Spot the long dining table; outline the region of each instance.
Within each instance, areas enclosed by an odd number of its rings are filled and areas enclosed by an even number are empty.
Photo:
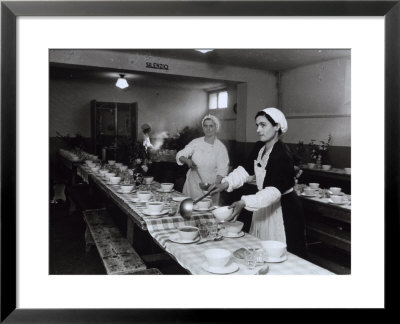
[[[240,237],[231,238],[225,236],[219,241],[208,241],[203,243],[203,238],[199,241],[188,244],[179,243],[171,238],[178,232],[178,228],[184,225],[193,226],[198,226],[203,223],[218,223],[211,211],[194,211],[189,219],[185,219],[179,213],[179,209],[175,214],[167,213],[156,216],[149,216],[144,213],[146,207],[144,203],[139,202],[135,192],[127,193],[122,193],[118,185],[111,185],[98,173],[92,172],[90,168],[82,164],[77,169],[77,173],[86,182],[94,185],[101,189],[127,216],[127,238],[133,244],[133,238],[129,238],[132,227],[135,223],[142,230],[147,232],[156,243],[190,274],[198,275],[215,274],[206,270],[204,252],[209,249],[214,248],[226,249],[233,253],[240,248],[253,249],[262,249],[261,240],[248,233]],[[232,256],[230,263],[237,263],[236,270],[228,274],[235,275],[270,274],[279,275],[332,275],[335,274],[310,262],[291,253],[287,252],[287,259],[281,262],[261,262],[250,269],[243,259]],[[182,193],[175,190],[167,194],[169,199],[165,203],[165,207],[168,211],[174,203],[174,197],[183,197]],[[158,182],[153,182],[147,189],[151,190],[154,195],[163,195]]]

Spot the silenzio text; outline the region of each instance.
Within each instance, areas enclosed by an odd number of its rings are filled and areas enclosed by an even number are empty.
[[[166,64],[156,63],[146,62],[146,68],[160,69],[163,70],[169,70],[169,66]]]

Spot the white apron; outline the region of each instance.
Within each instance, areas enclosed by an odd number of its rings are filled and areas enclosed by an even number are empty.
[[[253,212],[251,227],[249,233],[262,240],[273,240],[280,241],[286,243],[286,239],[281,206],[280,199],[276,202],[267,207],[263,208]],[[258,163],[263,164],[265,163],[255,160],[254,163],[254,168],[257,186],[258,190],[262,190],[263,188],[264,179],[266,174],[265,166],[257,166]]]

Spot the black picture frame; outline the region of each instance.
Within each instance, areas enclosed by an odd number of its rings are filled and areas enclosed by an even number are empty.
[[[126,1],[122,2],[104,1],[75,2],[55,1],[1,1],[1,8],[1,285],[1,322],[10,323],[85,323],[92,322],[139,323],[152,321],[165,322],[202,322],[233,321],[239,310],[229,310],[229,318],[226,310],[214,310],[212,316],[207,312],[191,309],[172,310],[168,309],[16,309],[16,162],[16,19],[20,16],[385,16],[385,213],[385,256],[389,254],[388,249],[394,237],[398,237],[399,229],[399,151],[400,65],[400,1],[273,1],[167,1]],[[398,280],[393,268],[388,267],[388,257],[385,261],[385,309],[390,309],[396,301],[389,299],[391,287],[395,287]]]

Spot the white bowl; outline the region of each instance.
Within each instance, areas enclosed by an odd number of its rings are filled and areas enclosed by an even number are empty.
[[[343,196],[337,195],[331,195],[330,198],[333,202],[339,204],[340,202],[341,204],[343,200]]]
[[[200,201],[196,204],[199,209],[206,209],[210,207],[211,203],[211,199],[204,199]]]
[[[330,165],[322,165],[322,169],[328,171],[326,170],[330,170],[332,166]]]
[[[183,226],[179,228],[178,229],[178,233],[181,239],[184,240],[193,240],[199,235],[199,231],[197,227],[191,226]]]
[[[122,192],[127,193],[131,192],[133,190],[134,186],[135,185],[129,185],[124,184],[120,185],[120,188]]]
[[[137,195],[141,202],[146,202],[151,198],[152,194],[150,191],[139,191],[138,190]]]
[[[117,177],[113,176],[115,177],[110,177],[110,183],[113,184],[119,184],[121,180],[121,177]]]
[[[108,160],[108,164],[110,165],[114,165],[115,164],[115,160]]]
[[[212,212],[215,218],[220,221],[224,221],[232,215],[233,210],[232,208],[228,208],[228,206],[222,206],[224,207],[220,207],[213,210]]]
[[[116,175],[116,174],[112,172],[109,172],[105,173],[105,178],[108,180],[110,180],[111,177],[115,177]]]
[[[173,183],[161,183],[161,189],[166,192],[171,191],[173,189],[174,185]]]
[[[108,171],[104,169],[100,169],[99,171],[100,175],[105,176],[106,173],[108,173]]]
[[[154,178],[155,177],[149,176],[145,176],[144,179],[144,183],[147,184],[151,184],[153,182]]]
[[[158,213],[160,213],[164,206],[164,203],[159,201],[150,201],[152,202],[147,202],[146,205],[147,209],[151,212]]]
[[[101,168],[97,166],[93,166],[95,167],[91,167],[91,170],[94,172],[96,172]]]
[[[351,168],[345,168],[344,167],[345,173],[350,175],[351,173]]]
[[[231,253],[229,250],[223,249],[209,249],[204,252],[204,256],[206,257],[207,261],[210,266],[219,267],[224,267],[229,261],[231,257]]]
[[[284,256],[286,252],[286,244],[282,242],[278,241],[268,240],[266,241],[262,241],[260,242],[262,246],[266,253],[267,257],[275,258],[279,258]]]
[[[309,187],[312,189],[318,189],[320,184],[318,183],[309,183]]]
[[[337,195],[341,192],[341,188],[339,187],[330,187],[329,190],[333,193],[331,194]]]
[[[234,221],[236,222],[226,222],[225,225],[225,230],[229,232],[230,233],[236,234],[240,232],[242,230],[244,223],[239,221]]]

